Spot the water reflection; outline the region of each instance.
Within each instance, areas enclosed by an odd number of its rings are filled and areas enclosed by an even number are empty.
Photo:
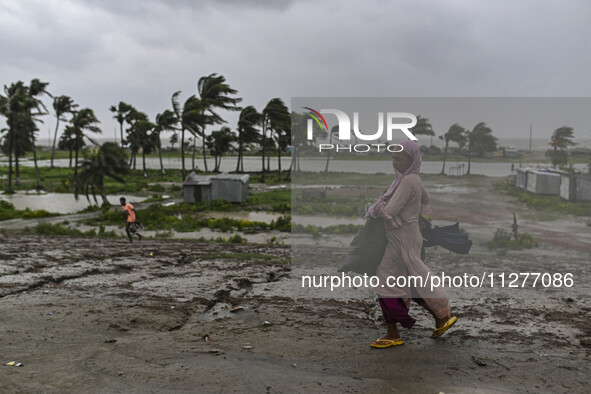
[[[333,158],[330,162],[329,172],[346,172],[367,174],[382,173],[392,173],[391,161],[365,160],[338,160]],[[510,175],[516,173],[511,170],[512,164],[515,168],[522,167],[547,167],[549,164],[539,163],[520,163],[516,160],[516,163],[504,162],[471,162],[471,173],[475,175],[481,175],[499,177]],[[317,172],[324,172],[326,164],[326,158],[317,158],[301,157],[299,168],[304,171]],[[420,171],[425,174],[440,174],[443,165],[442,161],[423,161]],[[244,171],[253,172],[261,170],[261,157],[244,157]],[[231,172],[235,170],[236,164],[236,158],[231,157],[223,160],[220,167],[220,172]],[[181,158],[164,158],[164,167],[170,169],[181,169]],[[454,168],[460,168],[462,163],[464,172],[467,170],[467,162],[458,162],[448,161],[446,165],[446,174],[454,173]],[[150,169],[160,169],[160,164],[158,158],[146,158],[146,167]],[[281,169],[290,169],[291,157],[282,157],[281,162]],[[58,167],[68,167],[70,159],[57,159],[54,164]],[[272,171],[278,168],[278,158],[271,158],[270,167]],[[587,164],[574,164],[575,170],[585,171]],[[38,166],[50,166],[50,160],[40,160]],[[33,166],[33,161],[24,160],[21,164],[25,166]],[[197,162],[197,170],[203,170],[202,159]],[[208,162],[208,168],[213,168],[213,161]],[[187,168],[190,168],[190,161],[186,161]]]
[[[87,208],[89,204],[85,196],[80,196],[77,201],[73,194],[65,193],[39,193],[33,191],[29,192],[17,192],[11,195],[0,194],[0,199],[7,201],[13,204],[17,210],[23,210],[27,208],[34,210],[39,210],[43,209],[50,212],[63,214],[74,213]],[[125,197],[127,201],[133,204],[139,202],[143,201],[147,198],[126,194],[121,195],[108,195],[107,198],[111,204],[118,204],[120,197]],[[97,196],[99,204],[103,201]],[[91,201],[94,202],[91,196]]]

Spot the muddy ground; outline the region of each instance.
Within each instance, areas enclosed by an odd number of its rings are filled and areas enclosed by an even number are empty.
[[[560,293],[528,299],[460,298],[452,300],[453,311],[459,318],[458,324],[440,339],[429,339],[433,321],[415,305],[411,311],[418,320],[414,329],[402,331],[406,345],[383,350],[370,349],[369,343],[384,333],[374,299],[333,299],[293,298],[289,247],[264,245],[235,245],[167,240],[127,243],[123,240],[50,237],[16,234],[0,235],[0,360],[23,362],[23,367],[0,366],[0,392],[403,392],[590,392],[591,350],[579,341],[591,335],[591,300],[584,296],[565,298]],[[484,254],[458,258],[446,251],[430,251],[429,261],[438,268],[458,264],[464,269],[503,263],[507,258]],[[471,357],[480,358],[487,366],[478,366]],[[540,257],[517,255],[516,260]],[[586,262],[582,256],[572,267]],[[339,253],[327,248],[324,253]]]
[[[368,292],[346,291],[321,299],[317,290],[297,288],[303,272],[336,272],[330,263],[342,262],[350,235],[312,240],[296,236],[291,241],[295,252],[309,253],[304,263],[292,263],[290,246],[248,244],[242,245],[149,239],[129,245],[125,240],[38,236],[0,231],[0,362],[21,361],[24,367],[0,366],[0,392],[133,392],[433,392],[591,392],[591,347],[584,346],[591,333],[591,231],[583,218],[536,212],[493,190],[494,178],[449,178],[426,181],[432,200],[434,224],[445,225],[458,221],[475,242],[470,255],[460,256],[438,248],[427,249],[427,265],[435,272],[451,274],[494,272],[572,272],[575,284],[572,288],[538,290],[521,293],[514,289],[449,289],[452,311],[460,321],[440,339],[431,339],[432,319],[415,304],[410,312],[418,320],[413,330],[401,330],[406,345],[382,350],[370,349],[369,343],[385,333],[376,301]],[[517,213],[520,231],[531,233],[540,246],[526,251],[499,253],[488,251],[484,245],[497,228],[510,229],[513,211]],[[2,229],[26,227],[30,224],[14,221],[0,224]],[[487,366],[479,366],[472,357],[482,360]],[[334,193],[353,193],[343,188]],[[375,196],[379,189],[364,192]]]

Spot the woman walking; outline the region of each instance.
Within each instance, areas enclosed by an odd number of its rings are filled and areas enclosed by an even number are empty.
[[[429,198],[420,178],[421,154],[418,146],[414,141],[406,140],[399,143],[404,149],[393,154],[393,162],[396,178],[385,193],[369,209],[365,217],[382,218],[386,229],[387,246],[377,271],[377,275],[381,283],[375,288],[387,327],[387,334],[370,344],[375,348],[385,348],[404,344],[396,325],[400,323],[404,328],[411,328],[416,321],[408,314],[411,298],[427,310],[435,318],[435,328],[430,337],[434,338],[444,334],[458,319],[450,315],[450,306],[446,291],[441,287],[431,288],[428,278],[433,275],[420,258],[423,239],[419,227],[419,214],[430,214]],[[392,278],[402,278],[409,279],[410,277],[421,278],[423,282],[406,280],[406,287],[391,286]]]

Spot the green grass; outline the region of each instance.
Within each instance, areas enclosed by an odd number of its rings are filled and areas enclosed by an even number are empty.
[[[207,228],[217,231],[223,232],[242,231],[246,233],[254,233],[272,230],[287,232],[291,231],[291,219],[289,215],[280,217],[275,221],[269,223],[253,221],[242,219],[223,218],[211,219],[203,218],[204,205],[183,203],[177,205],[165,206],[155,203],[144,209],[137,209],[138,219],[144,226],[146,230],[186,232],[198,231],[203,228]],[[120,225],[123,221],[123,213],[117,209],[104,210],[97,218],[86,219],[84,223],[90,225]],[[216,204],[224,204],[219,199]]]
[[[515,250],[530,249],[534,247],[538,246],[538,242],[534,241],[531,235],[527,233],[522,233],[517,235],[517,240],[513,235],[507,231],[503,229],[497,229],[494,234],[493,239],[486,244],[489,249],[506,249]]]
[[[56,224],[41,222],[37,226],[30,228],[26,228],[25,231],[26,232],[42,235],[74,236],[89,237],[100,237],[113,238],[120,237],[113,231],[106,232],[103,225],[99,227],[98,231],[94,229],[83,231],[65,226],[58,223]]]
[[[553,195],[541,195],[528,192],[522,189],[516,188],[513,184],[506,181],[499,181],[494,184],[494,188],[501,193],[515,197],[521,202],[525,204],[530,208],[537,210],[551,213],[568,214],[579,216],[587,216],[591,215],[591,202],[571,202],[563,199],[559,196]]]
[[[49,212],[45,210],[32,210],[28,209],[22,210],[16,210],[13,204],[3,200],[0,200],[0,221],[4,220],[21,218],[24,219],[41,218],[53,216],[59,216],[59,214]]]

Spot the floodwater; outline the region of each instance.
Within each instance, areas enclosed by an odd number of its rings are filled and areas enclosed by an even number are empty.
[[[391,161],[361,160],[339,160],[331,158],[329,166],[329,172],[345,172],[369,174],[380,173],[393,173]],[[472,162],[471,167],[471,174],[498,177],[512,175],[512,163],[504,162]],[[300,169],[304,171],[317,172],[323,172],[326,164],[326,158],[301,158],[300,163]],[[449,175],[461,175],[467,171],[467,162],[459,162],[447,161],[445,171]],[[422,163],[421,172],[427,174],[440,174],[443,165],[442,161],[427,161]],[[261,171],[261,157],[244,157],[244,171]],[[222,159],[220,172],[230,172],[235,170],[236,164],[236,157]],[[163,162],[164,168],[178,169],[182,167],[180,158],[164,158]],[[146,165],[147,169],[157,169],[161,167],[158,158],[146,158]],[[520,163],[517,159],[513,168],[526,167],[546,167],[548,164],[538,163]],[[290,169],[291,157],[284,157],[281,161],[281,169]],[[68,159],[61,159],[53,161],[57,167],[66,167],[70,164]],[[278,170],[278,158],[271,158],[270,163],[271,170]],[[574,169],[585,172],[588,164],[575,164]],[[197,170],[203,170],[203,159],[196,160]],[[39,160],[39,166],[50,166],[49,160]],[[21,164],[25,166],[33,166],[33,161],[23,160]],[[188,170],[191,165],[191,160],[185,159],[185,165]],[[208,161],[208,170],[213,168],[213,161]],[[139,162],[137,168],[143,168]]]
[[[250,212],[244,211],[234,212],[212,211],[206,213],[206,217],[215,219],[227,217],[231,219],[240,220],[244,219],[245,220],[255,222],[261,222],[270,223],[270,222],[278,219],[282,214],[277,213],[259,212]]]
[[[37,193],[35,190],[30,192],[17,192],[11,195],[0,194],[0,199],[7,201],[13,204],[17,210],[23,210],[27,208],[34,210],[39,210],[43,209],[49,212],[64,214],[74,213],[84,209],[90,205],[85,196],[79,196],[78,200],[75,199],[74,194],[64,193]],[[124,195],[108,195],[107,197],[110,203],[114,204],[118,203],[120,197],[125,197],[128,202],[137,203],[145,200],[147,198],[131,195],[122,194]],[[99,205],[102,201],[98,195],[97,197]],[[94,201],[91,196],[91,200],[94,206]]]

